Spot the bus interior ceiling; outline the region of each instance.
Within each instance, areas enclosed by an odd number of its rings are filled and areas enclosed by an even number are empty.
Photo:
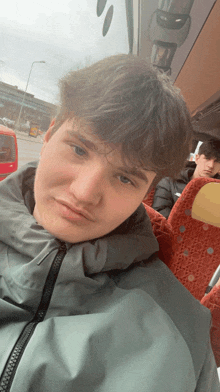
[[[144,0],[133,0],[133,9],[132,40],[130,39],[131,52],[145,58],[149,58],[153,64],[161,68],[170,75],[176,86],[180,88],[192,116],[195,132],[195,139],[193,145],[193,149],[199,140],[203,141],[213,138],[220,139],[220,79],[219,75],[220,65],[220,0],[212,0],[200,2],[202,0],[173,0],[166,2],[157,1],[151,2]],[[182,23],[181,28],[174,25],[178,21]],[[131,23],[128,19],[128,33]],[[187,17],[189,21],[187,26]],[[128,4],[130,0],[126,0]]]
[[[185,98],[193,119],[194,127],[197,140],[208,140],[211,136],[220,140],[220,52],[220,0],[217,0],[214,5],[198,37],[181,70],[175,82],[176,85],[181,89],[182,93]]]

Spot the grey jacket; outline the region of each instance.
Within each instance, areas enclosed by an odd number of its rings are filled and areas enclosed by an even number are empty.
[[[216,367],[209,340],[210,312],[197,301],[177,280],[167,267],[157,257],[158,243],[152,232],[150,221],[142,205],[135,213],[113,232],[103,238],[74,245],[59,241],[37,224],[32,214],[34,206],[33,185],[36,163],[30,163],[0,183],[0,386],[0,391],[23,392],[199,392],[213,392],[220,391]]]

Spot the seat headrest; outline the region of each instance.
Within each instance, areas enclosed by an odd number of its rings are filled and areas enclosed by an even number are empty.
[[[204,185],[199,191],[196,196],[192,206],[192,212],[191,214],[192,218],[196,219],[202,222],[210,224],[217,227],[220,227],[220,183],[215,182],[211,182]]]

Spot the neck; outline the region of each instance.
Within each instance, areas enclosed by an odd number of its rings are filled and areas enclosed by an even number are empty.
[[[197,173],[196,174],[196,170],[195,170],[191,178],[192,179],[198,178],[199,177]]]

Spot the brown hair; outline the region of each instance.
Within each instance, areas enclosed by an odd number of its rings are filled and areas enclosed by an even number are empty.
[[[83,69],[69,72],[60,82],[60,107],[55,122],[53,133],[57,130],[65,120],[70,120],[75,117],[84,120],[91,128],[94,134],[106,142],[117,144],[121,143],[123,156],[132,163],[157,172],[157,179],[166,176],[173,176],[180,171],[190,151],[190,143],[192,136],[192,128],[190,116],[179,90],[171,82],[167,76],[151,66],[147,61],[136,56],[123,54],[109,57]]]
[[[203,154],[208,159],[215,158],[219,163],[220,161],[220,141],[216,140],[210,140],[202,143],[199,149],[198,154],[198,155],[202,155]]]

